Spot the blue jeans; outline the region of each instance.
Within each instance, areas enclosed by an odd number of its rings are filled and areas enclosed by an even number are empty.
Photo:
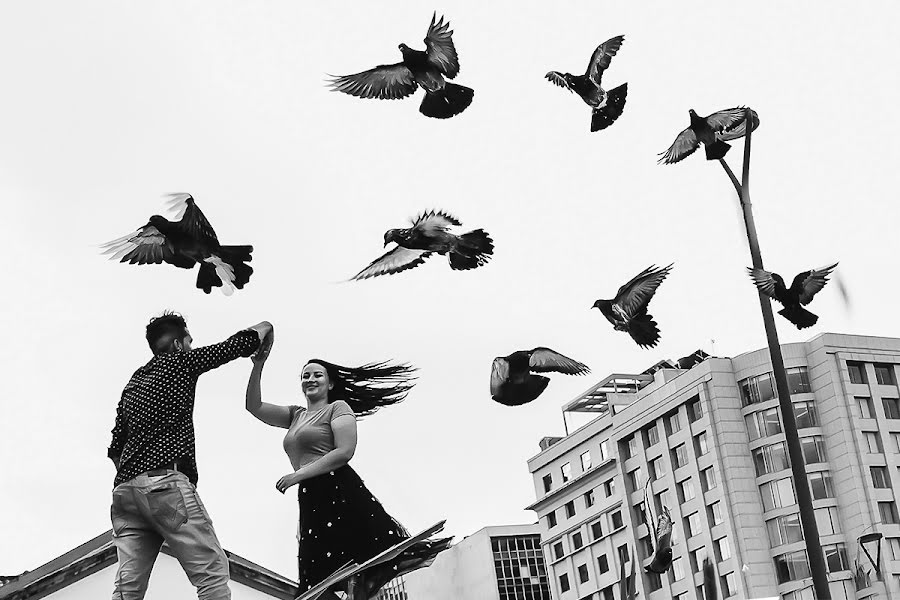
[[[113,600],[142,600],[145,595],[151,571],[164,541],[179,561],[189,580],[196,587],[199,600],[230,600],[228,559],[217,538],[211,520],[196,491],[185,475],[176,471],[169,471],[166,475],[156,476],[140,475],[114,488],[111,510],[114,543],[117,549],[118,565]]]

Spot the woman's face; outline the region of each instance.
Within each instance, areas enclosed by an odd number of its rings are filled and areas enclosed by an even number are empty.
[[[321,365],[317,363],[310,363],[304,366],[301,375],[301,389],[309,401],[327,398],[328,392],[333,386],[328,377],[326,369]]]

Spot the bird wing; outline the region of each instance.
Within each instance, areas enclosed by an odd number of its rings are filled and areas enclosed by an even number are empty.
[[[423,263],[426,258],[430,256],[431,252],[422,250],[404,248],[398,245],[371,263],[352,278],[352,280],[360,280],[387,274],[389,275],[413,268]]]
[[[491,395],[497,397],[500,393],[502,385],[508,381],[509,373],[509,364],[506,358],[498,357],[493,360],[492,366],[490,387]]]
[[[586,365],[565,356],[549,348],[543,347],[537,347],[530,352],[529,363],[530,370],[537,372],[548,372],[553,371],[573,375],[581,375],[589,373],[590,369]]]
[[[545,78],[556,85],[564,88],[569,90],[570,92],[575,93],[569,85],[562,73],[555,71],[551,71],[546,74]]]
[[[658,269],[653,265],[643,271],[619,289],[613,304],[619,304],[628,316],[632,317],[646,307],[661,283],[669,273],[673,265]]]
[[[650,495],[649,493],[651,481],[648,475],[644,488],[644,503],[645,519],[648,525],[648,528],[652,529],[653,534],[650,538],[654,554],[659,547],[657,543],[658,539],[656,533],[656,526],[650,500]]]
[[[736,107],[716,112],[706,117],[706,121],[713,130],[717,132],[727,132],[732,130],[740,124],[746,117],[746,107]]]
[[[590,60],[585,74],[597,85],[600,86],[603,71],[609,67],[612,58],[620,48],[624,40],[624,36],[619,35],[612,38],[604,42],[595,49]]]
[[[699,147],[700,143],[694,131],[689,127],[679,133],[672,145],[664,153],[660,153],[661,157],[658,162],[664,164],[673,164],[678,162],[690,155]]]
[[[743,120],[732,128],[721,133],[717,134],[717,138],[724,141],[728,141],[740,138],[746,136],[746,117]],[[751,110],[751,130],[755,131],[758,127],[760,123],[758,115],[755,111]]]
[[[196,240],[210,243],[215,246],[220,245],[215,231],[190,194],[170,194],[170,207],[177,209],[182,216],[180,220],[173,223],[174,227],[182,230]]]
[[[461,226],[461,222],[450,214],[440,210],[432,210],[423,213],[412,221],[413,228],[432,234],[437,231],[447,231],[450,226]]]
[[[763,293],[771,298],[781,301],[785,296],[787,289],[781,276],[776,273],[767,271],[763,269],[752,268],[748,267],[749,274],[758,289]]]
[[[330,83],[332,90],[363,98],[394,99],[401,99],[409,96],[416,91],[418,86],[411,71],[402,63],[387,65],[380,65],[366,71],[350,75],[334,77]]]
[[[101,245],[104,250],[101,254],[110,255],[111,260],[121,259],[120,262],[128,262],[132,264],[159,264],[165,262],[172,262],[175,257],[173,246],[165,236],[155,226],[148,224],[132,233]]]
[[[802,282],[802,286],[799,300],[802,305],[808,305],[812,300],[814,295],[820,291],[828,282],[828,277],[836,267],[838,263],[832,264],[834,265],[808,271]]]
[[[449,29],[449,20],[446,24],[443,17],[436,23],[436,11],[423,42],[425,42],[428,61],[435,66],[450,79],[456,77],[460,69],[457,52],[452,40],[453,31]]]
[[[655,531],[657,548],[666,548],[671,547],[672,525],[672,520],[667,507],[663,507],[663,513],[659,515]]]

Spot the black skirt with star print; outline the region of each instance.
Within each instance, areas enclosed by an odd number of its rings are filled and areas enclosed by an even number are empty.
[[[331,472],[299,483],[300,537],[298,559],[300,592],[305,592],[351,561],[360,564],[409,537],[405,528],[385,511],[381,504],[369,491],[360,477],[348,464]],[[449,547],[450,538],[436,540],[427,540],[415,545],[392,561],[374,567],[365,573],[367,597],[373,597],[381,587],[395,577],[430,564],[439,552]],[[344,586],[334,588],[344,590]]]

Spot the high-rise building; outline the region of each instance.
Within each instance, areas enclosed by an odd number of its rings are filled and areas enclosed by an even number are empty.
[[[540,543],[538,524],[486,527],[463,539],[438,555],[431,566],[402,576],[408,600],[551,600],[549,584]]]
[[[706,556],[715,564],[720,598],[782,597],[787,600],[812,600],[813,590],[768,350],[760,349],[732,358],[709,357],[685,370],[666,360],[639,374],[612,374],[563,407],[564,423],[579,421],[563,438],[543,438],[540,453],[528,461],[537,499],[530,507],[539,517],[541,539],[555,600],[618,600],[619,566],[636,554],[635,587],[646,599],[703,600],[701,566]],[[900,518],[897,507],[900,478],[900,339],[825,333],[804,342],[781,346],[833,599],[900,596]],[[647,495],[654,516],[667,508],[673,521],[674,559],[670,570],[662,576],[644,571],[652,555],[652,530],[645,515],[645,486],[649,480]],[[880,548],[880,575],[874,571]]]

